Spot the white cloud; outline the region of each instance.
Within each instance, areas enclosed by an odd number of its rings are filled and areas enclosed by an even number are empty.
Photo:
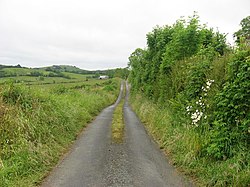
[[[75,65],[84,69],[101,69],[119,67],[125,67],[127,64],[127,59],[130,54],[135,48],[139,47],[143,48],[146,44],[146,33],[150,32],[154,26],[158,25],[173,24],[179,17],[192,15],[193,11],[197,11],[201,18],[202,23],[208,22],[208,26],[217,27],[222,32],[229,33],[228,38],[232,43],[232,34],[238,29],[239,21],[248,15],[250,4],[249,0],[239,0],[235,1],[229,0],[192,0],[188,1],[182,0],[169,1],[163,0],[66,0],[0,0],[0,64],[20,64],[31,67],[43,66],[55,64],[68,64]]]

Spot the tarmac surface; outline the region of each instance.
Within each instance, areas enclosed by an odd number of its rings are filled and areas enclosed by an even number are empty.
[[[129,90],[128,86],[126,83],[126,94],[125,103],[123,109],[125,124],[125,135],[123,143],[115,143],[111,141],[111,128],[113,111],[121,99],[123,87],[121,85],[121,92],[115,104],[104,109],[94,121],[88,125],[88,126],[76,141],[69,152],[66,156],[43,182],[41,186],[46,187],[118,187],[123,186],[128,187],[132,186],[139,187],[173,187],[194,186],[190,182],[180,175],[168,161],[166,157],[161,151],[157,145],[147,133],[143,125],[128,104]]]

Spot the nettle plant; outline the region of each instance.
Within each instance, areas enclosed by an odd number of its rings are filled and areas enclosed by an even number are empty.
[[[205,85],[206,86],[202,86],[201,91],[201,95],[197,101],[192,105],[188,105],[186,108],[186,111],[188,115],[189,115],[192,122],[192,124],[194,127],[198,127],[202,119],[206,120],[207,118],[206,111],[209,106],[207,103],[207,99],[206,98],[211,87],[212,83],[214,83],[214,80],[208,79],[207,78]]]

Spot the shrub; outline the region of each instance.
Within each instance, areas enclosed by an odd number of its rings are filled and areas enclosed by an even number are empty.
[[[24,88],[19,86],[14,86],[14,84],[12,83],[8,84],[6,84],[1,94],[4,102],[13,105],[17,105],[22,108],[25,109],[31,108],[32,106],[32,98],[29,93],[25,92]]]
[[[229,73],[227,82],[224,85],[222,90],[217,94],[215,98],[216,102],[215,115],[215,120],[212,125],[211,140],[207,148],[208,153],[214,157],[219,159],[232,156],[240,150],[238,149],[248,149],[250,141],[249,125],[250,121],[250,55],[250,50],[244,50],[236,53],[236,54],[229,65]]]

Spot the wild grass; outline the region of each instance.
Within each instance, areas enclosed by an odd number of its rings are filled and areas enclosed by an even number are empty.
[[[112,123],[112,141],[115,143],[121,143],[123,142],[124,134],[124,129],[125,127],[123,113],[123,107],[124,103],[125,93],[126,91],[124,86],[122,97],[120,102],[116,107],[114,111]]]
[[[46,175],[55,165],[58,161],[61,155],[67,150],[69,146],[84,127],[89,122],[105,107],[114,102],[119,92],[119,84],[118,80],[109,80],[103,81],[95,82],[86,87],[77,85],[67,86],[62,85],[43,87],[18,85],[8,84],[0,87],[0,179],[0,187],[16,186],[20,187],[37,186]],[[109,89],[105,88],[109,85]]]
[[[161,147],[171,159],[173,165],[174,165],[181,171],[190,177],[190,179],[194,181],[197,186],[236,186],[238,187],[249,186],[250,182],[250,163],[249,165],[250,156],[249,151],[240,152],[233,157],[226,160],[217,160],[213,159],[208,156],[201,156],[201,149],[202,145],[209,137],[203,136],[193,128],[189,128],[188,121],[175,120],[180,117],[175,113],[171,107],[162,107],[150,101],[144,97],[132,95],[131,100],[133,108],[146,126],[148,131],[150,132]]]

